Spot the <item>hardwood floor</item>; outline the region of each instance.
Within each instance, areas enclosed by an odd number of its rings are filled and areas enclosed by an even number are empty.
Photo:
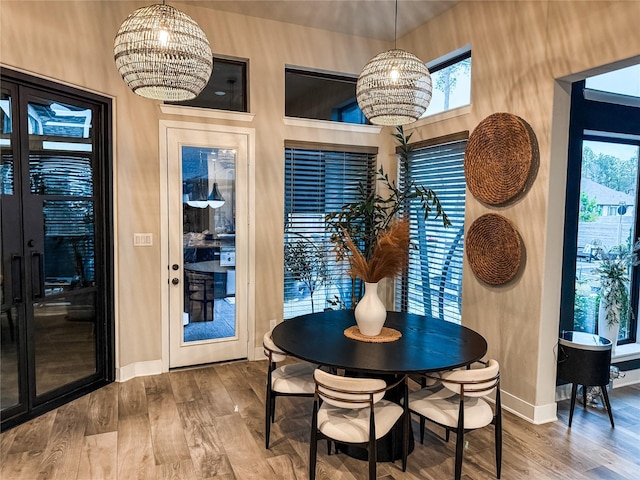
[[[50,479],[75,480],[129,479],[290,480],[307,478],[311,401],[303,398],[278,398],[276,421],[271,432],[271,450],[264,449],[263,426],[266,361],[222,364],[135,379],[119,384],[115,383],[2,434],[0,438],[0,479],[5,480],[27,480]],[[617,480],[640,478],[640,385],[614,389],[611,396],[616,428],[611,429],[607,415],[602,408],[576,406],[571,430],[567,426],[569,402],[559,403],[559,421],[543,425],[533,425],[505,411],[503,423],[504,445],[502,479],[594,479]],[[444,443],[437,428],[426,435],[424,445],[420,445],[416,435],[416,448],[409,457],[407,473],[401,471],[400,462],[378,464],[378,477],[387,480],[414,479],[452,479],[455,441]],[[468,433],[463,472],[464,480],[495,479],[492,427]],[[340,454],[328,455],[323,441],[318,454],[317,480],[347,480],[367,478],[366,463]],[[413,420],[414,433],[418,423]]]

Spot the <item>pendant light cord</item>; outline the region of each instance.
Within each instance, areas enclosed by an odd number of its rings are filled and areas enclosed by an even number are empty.
[[[396,0],[395,3],[395,11],[394,30],[394,49],[398,48],[397,47],[397,43],[396,45],[397,39],[397,27],[398,7],[398,0]]]

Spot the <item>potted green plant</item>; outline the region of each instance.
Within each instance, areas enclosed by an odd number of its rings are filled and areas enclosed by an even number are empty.
[[[376,246],[380,238],[391,229],[396,220],[400,219],[408,207],[409,202],[414,199],[419,199],[423,208],[425,220],[435,210],[435,218],[441,218],[444,226],[452,225],[435,192],[430,188],[417,184],[412,181],[400,186],[390,179],[382,167],[376,172],[376,180],[379,187],[370,193],[366,192],[363,186],[359,185],[359,197],[357,201],[343,205],[340,211],[330,213],[325,217],[338,262],[353,258],[353,248],[357,248],[362,254],[364,262],[371,262],[376,254]],[[405,135],[402,126],[398,126],[393,134],[398,142],[399,150],[399,159],[404,169],[408,169],[411,147],[408,142],[413,134]],[[355,273],[352,268],[352,293],[351,306],[361,297],[362,286],[356,290]],[[347,239],[352,243],[352,249],[347,244]]]
[[[630,246],[621,245],[610,249],[608,253],[602,255],[602,259],[598,269],[600,276],[600,300],[598,320],[598,335],[607,338],[612,341],[612,350],[615,350],[621,322],[627,322],[632,314],[629,295],[629,278],[628,274],[630,266],[638,264],[638,253],[640,249],[640,239]]]

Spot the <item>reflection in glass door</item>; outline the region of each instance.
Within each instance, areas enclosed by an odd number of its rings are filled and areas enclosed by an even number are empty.
[[[234,185],[236,153],[233,149],[182,146],[183,216],[183,267],[184,303],[183,342],[194,342],[236,336],[235,308],[235,217],[234,204],[235,196]]]
[[[9,82],[3,80],[2,101],[2,162],[0,166],[2,205],[0,229],[2,261],[0,273],[2,287],[1,348],[2,382],[1,399],[3,428],[62,404],[66,400],[104,384],[110,376],[106,367],[108,302],[106,295],[107,259],[104,240],[99,237],[105,217],[104,197],[99,180],[104,178],[104,137],[98,128],[103,120],[96,104],[84,100]]]

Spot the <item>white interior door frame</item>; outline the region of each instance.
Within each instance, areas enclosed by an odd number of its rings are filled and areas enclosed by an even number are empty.
[[[159,120],[159,127],[160,221],[160,243],[161,264],[168,268],[162,268],[163,273],[161,293],[162,341],[162,372],[168,372],[170,362],[170,344],[169,277],[170,273],[168,216],[170,199],[168,193],[168,167],[169,147],[168,143],[169,131],[172,129],[196,132],[200,131],[208,135],[217,133],[241,135],[246,138],[247,152],[247,190],[244,194],[247,204],[246,230],[248,234],[245,250],[247,261],[246,283],[240,287],[247,289],[246,305],[236,305],[236,308],[245,308],[247,321],[247,355],[249,360],[253,360],[255,356],[255,282],[255,204],[254,196],[255,186],[254,164],[255,154],[255,129],[251,128],[167,120]]]

